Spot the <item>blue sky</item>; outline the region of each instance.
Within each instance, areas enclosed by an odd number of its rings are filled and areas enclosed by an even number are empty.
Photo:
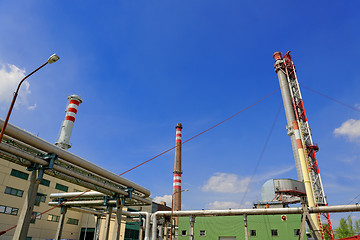
[[[273,68],[272,54],[276,51],[291,51],[300,83],[355,107],[359,107],[360,74],[358,70],[360,51],[360,18],[358,1],[303,1],[296,3],[289,1],[243,1],[237,0],[159,1],[60,1],[16,1],[2,0],[0,4],[0,117],[4,119],[14,90],[19,79],[43,63],[54,51],[61,57],[60,61],[44,68],[29,79],[22,88],[21,96],[9,121],[51,142],[55,142],[63,119],[67,95],[80,94],[84,102],[80,105],[71,141],[73,146],[69,151],[116,173],[121,173],[173,146],[175,142],[175,125],[180,121],[183,125],[183,139],[187,139],[245,108],[278,88],[278,80]],[[285,129],[286,121],[280,91],[264,101],[218,127],[183,145],[183,189],[189,189],[183,196],[183,209],[196,209],[249,207],[260,195],[261,186],[267,180],[273,178],[297,178],[290,142]],[[329,204],[346,204],[359,194],[360,145],[360,114],[307,90],[301,89],[314,141],[320,146],[318,158],[322,179]],[[125,177],[151,190],[153,198],[160,199],[171,194],[174,152],[172,151],[129,173]],[[244,192],[255,167],[280,106],[280,112],[268,145],[246,196],[242,202]],[[348,214],[333,214],[334,221]],[[360,214],[352,214],[357,220]]]

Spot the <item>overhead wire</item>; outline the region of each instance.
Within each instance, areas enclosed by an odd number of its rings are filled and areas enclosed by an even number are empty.
[[[247,194],[249,192],[250,186],[261,162],[263,158],[263,156],[268,145],[269,141],[271,137],[277,121],[278,119],[281,108],[281,104],[276,114],[273,122],[268,135],[261,151],[255,167],[245,191],[241,201],[240,204],[242,205]]]
[[[266,96],[257,101],[238,112],[224,120],[201,132],[186,140],[181,143],[181,145],[182,145],[192,140],[209,131],[220,125],[236,116],[241,113],[245,111],[259,103],[269,97],[281,89],[279,87],[278,89],[272,92]],[[137,168],[149,162],[166,153],[177,147],[175,146],[172,147],[151,158],[145,161],[126,171],[118,175],[120,175],[120,176]]]
[[[353,110],[357,112],[360,112],[360,109],[357,108],[343,102],[329,96],[325,94],[310,88],[302,84],[300,84],[300,86],[312,92],[324,97],[328,99],[344,106]]]
[[[188,139],[181,143],[182,144],[183,144],[190,141],[199,136],[211,130],[229,120],[252,107],[266,99],[281,89],[277,89],[264,97],[245,108],[231,116],[224,120],[220,122]],[[170,148],[151,158],[145,161],[126,171],[118,175],[120,175],[120,176],[137,168],[157,158],[174,149],[177,146],[173,146],[175,147]],[[56,208],[61,206],[67,202],[77,198],[90,191],[90,189],[89,189],[84,192],[80,193],[80,194],[60,203],[47,210],[32,217],[31,219],[33,219],[46,213]],[[0,236],[13,229],[17,227],[17,225],[14,226],[4,231],[0,231]]]

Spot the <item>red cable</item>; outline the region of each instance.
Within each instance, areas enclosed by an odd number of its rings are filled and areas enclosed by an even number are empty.
[[[360,109],[358,109],[352,106],[342,102],[338,100],[326,95],[322,93],[312,89],[308,87],[301,84],[299,85],[306,89],[315,93],[331,100],[338,103],[355,111],[360,112]]]
[[[277,89],[263,98],[250,105],[237,113],[222,121],[192,137],[181,143],[182,144],[186,143],[216,127],[236,116],[241,113],[250,108],[269,97],[278,91],[280,90],[278,89]],[[67,202],[79,197],[87,192],[91,191],[90,189],[80,194],[57,205],[47,210],[32,217],[31,219],[33,219],[56,208],[61,206]],[[170,151],[175,148],[175,146],[163,152],[136,166],[118,175],[120,175],[120,176],[135,169],[156,158]],[[0,236],[13,229],[17,227],[17,225],[14,226],[4,231],[0,231]]]
[[[181,145],[192,140],[197,137],[201,135],[218,126],[234,117],[250,108],[269,97],[281,89],[277,89],[263,98],[250,105],[237,113],[220,122],[209,128],[190,138],[182,142]],[[143,162],[128,170],[118,175],[120,175],[120,176],[135,169],[156,158],[170,151],[175,148],[175,146],[153,157],[148,160]]]

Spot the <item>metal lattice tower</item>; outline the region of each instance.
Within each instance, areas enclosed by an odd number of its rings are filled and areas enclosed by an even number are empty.
[[[316,153],[319,149],[317,145],[313,143],[311,130],[307,118],[302,98],[298,80],[297,81],[296,71],[289,51],[281,58],[281,52],[277,52],[273,54],[276,61],[275,64],[275,72],[282,71],[286,78],[291,98],[293,111],[299,128],[301,141],[304,147],[307,169],[309,174],[315,206],[327,206],[327,202],[322,183],[319,168],[317,162]],[[323,214],[327,221],[325,229],[334,240],[334,238],[330,218],[328,212]],[[317,219],[320,227],[321,223],[320,214],[317,214]],[[323,231],[320,232],[323,238]]]

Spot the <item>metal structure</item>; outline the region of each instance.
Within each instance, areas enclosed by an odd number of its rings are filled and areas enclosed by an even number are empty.
[[[107,220],[105,224],[105,235],[103,239],[109,239],[109,233],[111,218],[115,218],[116,223],[117,222],[115,231],[116,233],[116,239],[119,239],[120,228],[121,228],[120,222],[123,221],[129,222],[138,221],[142,221],[142,218],[145,218],[145,240],[149,240],[150,232],[150,213],[146,212],[134,212],[124,211],[121,209],[125,206],[122,205],[123,199],[114,197],[110,197],[102,193],[94,191],[85,192],[79,197],[80,192],[64,193],[52,193],[49,197],[53,200],[47,204],[51,206],[55,206],[59,204],[59,202],[68,200],[61,206],[69,210],[78,211],[86,213],[95,215],[99,217],[106,217]],[[99,232],[100,228],[100,221],[97,221],[96,225],[95,232]],[[138,219],[128,218],[121,217],[122,215],[129,216],[138,216]],[[62,225],[61,227],[59,223],[58,229],[61,231]],[[62,215],[66,215],[65,211]],[[74,199],[77,195],[78,197]]]
[[[276,201],[286,204],[286,205],[294,203],[297,203],[301,201],[300,197],[306,195],[305,188],[303,182],[298,181],[291,179],[271,179],[264,183],[261,190],[262,202],[266,203]]]
[[[297,172],[300,181],[304,181],[309,207],[322,206],[327,206],[327,202],[324,191],[318,166],[315,152],[317,152],[319,148],[313,143],[311,131],[307,118],[300,90],[299,83],[297,79],[296,72],[291,56],[288,51],[282,58],[281,52],[275,52],[273,55],[275,62],[274,66],[275,70],[278,75],[285,110],[288,126],[287,125],[288,135],[290,136],[294,154]],[[320,214],[310,214],[317,228],[321,233],[322,238],[324,237],[321,223]],[[323,213],[323,216],[327,219],[327,224],[325,229],[334,240],[334,237],[330,219],[330,218],[328,213]]]
[[[58,142],[55,143],[55,145],[60,147],[61,148],[66,150],[70,148],[71,146],[69,143],[75,119],[79,105],[80,104],[82,103],[82,99],[77,95],[70,95],[68,98],[68,104],[65,112],[66,112],[65,120],[63,122],[60,131]]]
[[[47,174],[52,176],[107,195],[111,197],[124,199],[122,204],[127,206],[144,205],[149,205],[153,202],[148,198],[151,195],[149,190],[118,175],[102,168],[44,140],[13,125],[8,124],[5,135],[0,144],[0,158],[7,160],[26,167],[32,174],[28,194],[25,201],[21,215],[28,216],[32,211],[38,186],[44,174]],[[30,220],[28,217],[20,217],[14,236],[17,239],[25,239]],[[0,127],[4,125],[4,121],[0,119]]]
[[[216,210],[201,210],[179,211],[174,212],[168,211],[160,211],[156,212],[151,215],[152,221],[152,240],[157,240],[157,233],[159,219],[168,217],[172,214],[178,217],[184,216],[193,217],[207,217],[222,216],[257,215],[272,215],[295,214],[299,214],[306,215],[314,213],[343,212],[360,212],[360,205],[342,205],[332,206],[310,207],[283,208],[277,208],[255,209],[238,209]],[[300,229],[302,232],[306,232],[305,226],[306,225],[302,224]],[[309,223],[308,218],[302,218],[305,220]],[[316,234],[316,230],[312,232]],[[315,234],[315,239],[318,239]]]

